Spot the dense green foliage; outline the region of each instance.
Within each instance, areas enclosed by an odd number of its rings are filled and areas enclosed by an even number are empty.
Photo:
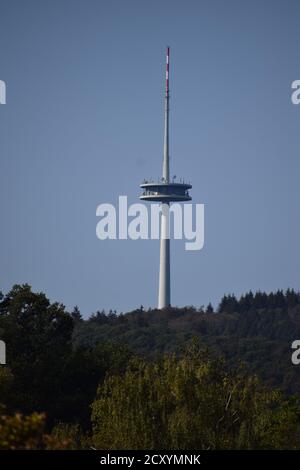
[[[199,348],[190,348],[179,360],[174,356],[163,358],[160,362],[148,363],[133,360],[123,378],[119,375],[108,377],[98,390],[97,398],[93,404],[93,440],[97,448],[106,449],[221,449],[266,449],[283,448],[295,449],[300,447],[300,407],[291,405],[283,399],[280,393],[267,390],[256,377],[248,377],[243,370],[227,371],[223,361],[207,359],[207,355],[199,354]]]
[[[98,383],[103,380],[107,371],[116,369],[120,370],[125,367],[131,354],[123,347],[114,346],[108,343],[93,347],[72,347],[72,334],[75,322],[71,315],[65,312],[64,306],[56,303],[51,304],[43,293],[32,293],[28,285],[14,287],[0,302],[0,337],[7,344],[7,362],[11,377],[5,402],[9,410],[19,410],[24,413],[41,412],[47,412],[48,423],[52,424],[58,421],[79,422],[84,426],[88,426],[90,413],[89,406],[94,397]],[[0,401],[1,399],[1,384],[0,386]]]
[[[34,293],[28,285],[14,286],[6,295],[0,295],[0,338],[7,344],[7,366],[0,366],[0,402],[5,406],[0,413],[0,446],[10,448],[50,448],[63,446],[69,448],[172,448],[300,448],[298,395],[300,390],[300,370],[291,363],[291,343],[300,337],[300,294],[291,290],[268,294],[251,292],[237,300],[233,295],[224,296],[215,312],[210,304],[205,308],[171,308],[163,311],[138,309],[127,314],[99,311],[84,320],[77,306],[69,314],[63,305],[50,302],[43,293]]]
[[[207,346],[218,355],[224,356],[233,367],[241,360],[246,363],[250,371],[257,374],[268,384],[273,387],[278,387],[288,394],[295,394],[300,392],[300,368],[291,364],[291,344],[296,339],[300,339],[300,294],[290,290],[267,294],[259,292],[255,294],[251,292],[238,300],[232,295],[224,296],[216,312],[210,307],[197,309],[193,307],[172,308],[165,311],[140,309],[123,315],[117,315],[112,312],[106,315],[102,312],[93,315],[89,320],[76,325],[73,336],[75,345],[93,345],[103,341],[112,340],[122,344],[127,344],[130,349],[139,355],[151,359],[159,357],[162,353],[177,352],[189,341],[196,336],[203,346]]]
[[[15,413],[11,415],[7,414],[4,407],[1,407],[0,412],[0,450],[34,450],[38,449],[42,450],[59,449],[72,449],[72,440],[63,436],[50,435],[45,432],[45,416],[42,414],[35,413],[25,416],[19,413]]]

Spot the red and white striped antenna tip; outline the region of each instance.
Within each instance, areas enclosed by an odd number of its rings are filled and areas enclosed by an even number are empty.
[[[171,47],[167,46],[166,57],[166,92],[167,96],[169,92],[169,62],[170,52],[170,48]]]

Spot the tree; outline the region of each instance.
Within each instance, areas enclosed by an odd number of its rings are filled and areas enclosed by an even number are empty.
[[[222,299],[218,308],[218,312],[221,313],[233,313],[237,312],[238,302],[236,298],[233,294],[229,295],[224,295]]]
[[[214,311],[213,307],[211,303],[210,302],[207,306],[205,313],[210,314],[214,313]]]
[[[76,305],[71,313],[71,316],[74,321],[74,323],[78,323],[82,322],[83,319],[80,311],[77,305]]]
[[[197,449],[236,449],[295,448],[300,445],[299,434],[299,420],[296,412],[289,407],[278,392],[268,391],[255,376],[248,376],[242,368],[230,373],[224,362],[207,358],[193,345],[180,360],[173,356],[165,356],[161,362],[147,363],[141,360],[131,362],[124,376],[116,375],[108,377],[98,390],[97,396],[92,406],[93,444],[97,449],[176,449],[180,450]]]
[[[51,436],[45,432],[46,425],[45,420],[45,414],[33,413],[31,415],[25,416],[20,413],[16,413],[12,415],[7,414],[4,406],[0,404],[0,450],[34,450],[38,449],[43,450],[57,449],[60,450],[73,448],[73,444],[72,435],[67,436],[57,435],[54,432]]]
[[[52,419],[61,413],[59,398],[62,392],[62,385],[65,372],[65,366],[72,350],[71,342],[73,327],[73,321],[70,315],[65,312],[63,305],[56,303],[51,304],[43,293],[33,293],[28,285],[17,285],[0,301],[0,327],[2,331],[2,339],[6,342],[7,348],[8,363],[14,377],[12,394],[10,394],[9,405],[16,409],[20,409],[26,414],[35,411],[47,411]]]

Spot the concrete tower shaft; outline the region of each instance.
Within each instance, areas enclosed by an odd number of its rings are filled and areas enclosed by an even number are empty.
[[[170,275],[170,245],[169,222],[169,216],[170,208],[169,203],[162,203],[162,207],[160,231],[160,255],[159,278],[159,285],[158,306],[159,310],[170,306],[171,302]]]

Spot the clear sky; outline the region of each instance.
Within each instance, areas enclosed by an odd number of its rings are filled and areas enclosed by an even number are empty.
[[[172,300],[174,305],[217,303],[225,292],[239,294],[249,290],[270,290],[300,287],[299,147],[300,108],[291,104],[291,82],[300,78],[300,3],[295,0],[172,0],[75,0],[0,0],[0,79],[7,83],[7,105],[0,105],[0,211],[0,286],[5,292],[15,283],[30,283],[34,290],[45,291],[51,300],[61,301],[69,308],[77,304],[85,316],[100,308],[126,311],[141,305],[154,307],[157,303],[159,250],[159,241],[101,241],[96,238],[96,206],[103,202],[116,203],[119,195],[128,195],[129,203],[138,202],[139,184],[144,178],[161,175],[163,144],[163,102],[165,45],[171,46],[170,84],[171,92],[170,138],[171,172],[191,179],[193,201],[205,204],[205,247],[197,252],[184,251],[184,241],[172,241]]]

